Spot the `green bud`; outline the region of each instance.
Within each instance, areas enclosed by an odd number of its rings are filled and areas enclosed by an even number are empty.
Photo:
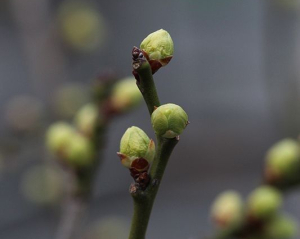
[[[211,214],[214,221],[220,229],[231,230],[237,228],[242,223],[243,219],[243,202],[241,197],[237,192],[233,191],[225,191],[218,196],[214,202],[211,210]]]
[[[184,130],[188,123],[188,117],[186,113],[180,106],[173,104],[169,103],[169,104],[162,105],[159,107],[152,113],[151,118],[152,125],[154,130],[157,135],[167,138],[173,138],[181,134],[183,130]]]
[[[75,133],[69,142],[68,146],[66,147],[65,156],[66,161],[71,165],[75,167],[79,167],[88,166],[93,162],[95,153],[92,143],[89,139],[78,133]]]
[[[52,124],[47,131],[46,136],[46,144],[48,148],[51,152],[55,154],[59,154],[62,153],[69,143],[73,136],[75,131],[74,130],[72,126],[64,122],[59,122]]]
[[[268,152],[266,156],[266,176],[268,181],[272,181],[278,179],[289,179],[294,177],[299,174],[300,162],[300,150],[299,145],[296,140],[288,139],[284,139],[274,145]]]
[[[174,51],[174,46],[173,41],[170,35],[167,31],[166,31],[162,29],[159,30],[154,32],[148,35],[142,42],[140,46],[141,50],[143,50],[147,55],[150,61],[152,60],[157,61],[163,66],[167,65],[171,59],[173,55]]]
[[[267,223],[265,227],[265,236],[266,238],[275,239],[287,239],[296,238],[297,232],[298,224],[293,218],[283,215],[278,215]]]
[[[282,196],[280,192],[276,189],[270,186],[260,186],[260,187],[254,190],[250,195],[248,199],[248,213],[255,218],[263,220],[268,219],[275,215],[282,204]]]
[[[94,51],[105,43],[106,37],[106,28],[103,16],[95,8],[95,7],[82,0],[70,1],[66,0],[59,7],[58,20],[61,36],[67,45],[74,50],[84,52],[90,52]]]
[[[129,110],[135,107],[141,102],[142,96],[136,84],[136,80],[132,77],[128,77],[123,79],[116,83],[112,91],[111,101],[112,107],[115,111],[120,112],[128,111]]]
[[[94,134],[97,123],[100,121],[99,116],[99,111],[96,105],[91,103],[89,103],[82,107],[77,113],[75,117],[75,124],[77,129],[83,134],[88,137],[90,137]]]
[[[122,163],[125,167],[130,168],[135,160],[141,158],[146,159],[149,164],[153,161],[155,154],[155,145],[153,140],[148,137],[144,131],[137,127],[133,126],[129,128],[128,128],[121,139],[120,146],[120,152],[118,152],[118,154],[120,158]]]

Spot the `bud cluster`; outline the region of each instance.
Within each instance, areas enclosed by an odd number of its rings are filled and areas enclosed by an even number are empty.
[[[151,163],[154,159],[155,155],[155,145],[153,140],[148,137],[144,131],[137,127],[133,126],[128,128],[121,139],[120,146],[120,151],[117,153],[121,160],[121,163],[126,167],[130,169],[131,175],[135,180],[142,188],[146,187],[149,180],[147,173]],[[163,138],[174,138],[178,136],[183,132],[188,123],[188,117],[186,113],[180,106],[173,104],[165,104],[155,109],[152,114],[151,119],[152,125],[156,135]]]
[[[96,80],[96,83],[93,87],[93,91],[95,103],[89,103],[81,107],[75,115],[73,125],[66,122],[57,122],[51,125],[50,126],[46,134],[46,143],[49,150],[65,165],[78,169],[92,166],[96,156],[97,140],[99,130],[107,125],[112,115],[111,112],[118,113],[123,113],[137,106],[141,99],[141,95],[136,86],[134,78],[127,78],[116,81],[114,75],[109,74]]]
[[[283,204],[282,190],[287,189],[297,184],[300,185],[300,146],[298,140],[288,139],[284,139],[277,143],[268,150],[265,160],[264,176],[266,185],[261,186],[252,191],[248,197],[246,202],[242,204],[240,196],[236,193],[231,191],[225,192],[218,197],[212,207],[212,217],[221,233],[226,238],[236,237],[249,238],[276,239],[289,239],[299,237],[297,223],[294,219],[281,212],[282,202]]]
[[[280,211],[282,204],[282,195],[276,188],[269,186],[263,185],[252,191],[245,202],[243,202],[242,198],[236,191],[227,191],[219,195],[212,206],[211,213],[213,219],[221,235],[223,235],[227,238],[235,237],[275,239],[292,239],[297,233],[297,224],[295,220],[287,216]]]
[[[141,89],[141,80],[152,82],[152,78],[148,75],[142,79],[139,74],[141,71],[149,73],[153,75],[159,68],[168,64],[173,57],[174,49],[173,41],[170,35],[167,31],[161,29],[148,35],[140,44],[140,48],[134,47],[132,52],[133,66],[133,74],[139,86],[134,85],[134,89],[129,89],[126,91],[116,88],[114,91],[115,98],[111,102],[117,110],[120,107],[124,109],[128,105],[135,105],[135,99],[133,96],[129,104],[127,95],[130,91],[132,96],[137,91],[136,99],[143,94],[148,107],[152,113],[151,118],[151,123],[157,138],[172,139],[179,136],[188,124],[188,117],[185,111],[179,106],[174,104],[152,105],[160,101],[155,100],[149,103],[149,94],[153,98],[157,98],[155,86],[150,84]],[[147,136],[144,131],[137,127],[131,126],[124,134],[121,140],[120,147],[120,151],[116,154],[120,157],[122,165],[130,169],[131,175],[141,189],[145,189],[149,180],[148,171],[151,163],[155,157],[155,146],[154,141]],[[132,79],[126,79],[125,84],[131,84]],[[138,72],[138,69],[143,69]],[[142,70],[148,68],[146,71]]]
[[[88,114],[83,117],[81,109],[76,116],[76,122],[77,128],[65,122],[58,122],[51,125],[48,130],[46,134],[46,139],[47,145],[49,150],[59,158],[61,162],[75,168],[89,166],[92,162],[94,158],[95,152],[92,142],[92,138],[86,136],[91,134],[92,123],[90,119]],[[82,110],[86,111],[85,107],[90,107],[85,105]]]

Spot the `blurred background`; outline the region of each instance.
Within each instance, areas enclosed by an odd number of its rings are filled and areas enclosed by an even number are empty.
[[[34,194],[33,189],[45,190],[42,180],[45,170],[44,165],[49,156],[44,146],[44,134],[48,124],[61,119],[70,120],[78,108],[89,101],[89,88],[93,79],[104,70],[113,68],[121,78],[131,75],[131,50],[134,45],[138,46],[148,34],[162,28],[171,34],[175,47],[174,56],[170,64],[154,75],[162,103],[172,102],[181,105],[188,113],[190,122],[172,156],[157,198],[148,231],[148,238],[181,239],[197,238],[210,233],[209,207],[216,195],[226,189],[237,189],[245,196],[260,183],[265,152],[274,142],[286,137],[297,137],[300,130],[300,1],[296,0],[190,0],[142,1],[18,0],[1,0],[0,5],[0,211],[0,238],[11,239],[54,238],[61,210],[53,201],[59,198],[60,188],[60,176],[53,176],[51,190]],[[96,180],[94,193],[89,210],[87,227],[97,224],[96,228],[107,232],[105,239],[119,239],[126,238],[132,211],[132,202],[128,190],[132,179],[119,162],[116,153],[119,149],[119,140],[128,126],[137,125],[154,138],[146,107],[143,103],[136,111],[114,120],[110,125],[103,161]],[[286,196],[285,209],[300,219],[299,193],[291,192]]]

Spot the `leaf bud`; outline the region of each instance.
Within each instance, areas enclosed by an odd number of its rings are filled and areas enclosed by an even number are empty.
[[[69,143],[73,136],[75,132],[74,128],[70,125],[64,122],[60,121],[60,122],[55,123],[50,126],[46,133],[46,144],[49,150],[53,153],[57,155],[60,155],[65,149]]]
[[[266,220],[275,216],[279,208],[281,207],[282,203],[282,196],[280,192],[275,188],[270,186],[260,186],[252,192],[248,198],[248,212],[250,216],[256,219],[261,220]]]
[[[173,56],[174,50],[174,46],[173,41],[170,35],[167,31],[166,31],[162,29],[159,30],[154,32],[148,35],[142,42],[140,46],[140,50],[141,49],[148,60],[152,68],[153,73],[155,73],[159,68],[168,64],[171,60]]]
[[[95,151],[91,141],[89,139],[78,133],[75,133],[69,142],[68,147],[67,145],[65,154],[66,153],[65,158],[67,162],[71,165],[75,167],[79,167],[90,166],[94,159]]]
[[[294,140],[290,139],[284,139],[275,144],[267,153],[266,158],[265,174],[267,181],[271,183],[275,181],[287,181],[297,176],[300,172],[300,148],[298,142]]]
[[[242,223],[243,219],[243,202],[241,197],[237,192],[230,190],[222,193],[217,197],[213,204],[211,211],[211,215],[214,221],[217,225],[218,227],[222,229],[229,230],[237,228]]]
[[[277,215],[276,217],[269,221],[268,222],[265,227],[265,238],[278,239],[284,239],[297,238],[298,230],[298,222],[296,221],[292,218],[288,216],[284,215]]]
[[[120,146],[120,152],[117,153],[121,160],[121,162],[125,167],[130,168],[134,166],[136,170],[141,171],[145,170],[145,168],[149,165],[145,164],[145,159],[149,164],[153,161],[155,154],[155,145],[153,140],[149,138],[145,132],[137,127],[133,126],[128,128],[124,134],[121,139]]]
[[[75,116],[75,125],[78,130],[84,135],[88,137],[92,137],[94,134],[97,125],[101,120],[99,116],[99,111],[96,105],[92,103],[90,103],[85,105],[79,110]]]
[[[113,109],[117,112],[124,112],[129,110],[135,107],[141,102],[142,96],[136,84],[136,80],[132,77],[128,77],[121,80],[115,84],[112,90],[111,103]]]
[[[169,104],[162,105],[160,106],[152,113],[151,118],[152,125],[154,130],[157,135],[167,138],[173,138],[181,134],[183,130],[184,130],[188,123],[188,116],[184,110],[179,106],[174,104],[169,103]]]
[[[96,10],[94,6],[89,4],[85,1],[79,0],[81,1],[70,1],[66,0],[68,1],[63,1],[59,8],[58,15],[58,19],[60,34],[67,46],[76,51],[90,53],[94,51],[103,46],[107,37],[106,25],[103,17],[100,12]]]

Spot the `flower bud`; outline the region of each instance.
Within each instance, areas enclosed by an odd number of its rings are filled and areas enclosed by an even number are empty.
[[[161,66],[165,66],[169,63],[173,56],[174,50],[174,46],[173,41],[170,35],[167,31],[161,29],[159,30],[154,32],[148,35],[142,42],[140,46],[141,49],[149,60],[151,67],[156,66],[156,69],[152,69],[154,74]]]
[[[211,214],[214,221],[217,225],[219,228],[228,230],[233,229],[241,225],[243,217],[243,202],[241,197],[237,192],[233,191],[226,191],[222,193],[221,193],[214,202],[212,207]]]
[[[288,180],[293,178],[300,173],[300,150],[299,145],[296,140],[288,139],[284,139],[274,145],[268,152],[266,156],[266,167],[265,171],[266,177],[268,182],[273,182],[279,180]]]
[[[82,135],[78,133],[77,133],[75,134],[74,134],[67,147],[66,146],[65,158],[67,162],[71,165],[75,167],[78,167],[89,166],[92,162],[94,158],[95,152],[92,144],[90,140]]]
[[[128,128],[121,139],[120,146],[120,152],[118,152],[121,162],[125,167],[129,168],[133,166],[139,171],[144,171],[147,166],[145,163],[145,159],[149,164],[153,161],[155,153],[155,145],[153,140],[148,137],[144,131],[137,127],[133,126]],[[141,158],[144,160],[137,160]]]
[[[278,239],[283,239],[298,238],[297,235],[297,228],[298,228],[297,224],[298,224],[293,218],[283,215],[278,215],[267,223],[265,227],[265,238]]]
[[[248,199],[248,212],[250,216],[256,219],[263,220],[268,219],[275,215],[282,204],[282,196],[278,190],[270,186],[260,186],[260,187],[254,190],[250,195]]]
[[[102,47],[105,42],[107,35],[105,23],[104,19],[100,12],[95,9],[95,7],[89,4],[85,1],[79,0],[81,1],[75,0],[77,1],[63,1],[61,5],[59,6],[58,19],[60,34],[67,46],[76,51],[83,52],[92,52],[101,47]]]
[[[112,91],[111,101],[112,107],[116,112],[124,112],[130,110],[130,109],[135,107],[141,102],[142,96],[136,84],[136,80],[132,77],[128,77],[123,79],[116,83]]]
[[[52,124],[47,131],[46,136],[46,144],[48,148],[52,153],[57,154],[61,154],[67,146],[72,138],[75,132],[75,131],[72,126],[64,122],[58,122],[53,124]]]
[[[99,111],[96,105],[91,103],[87,104],[80,109],[75,116],[75,125],[78,130],[83,134],[88,137],[92,137],[95,131],[95,130],[97,123],[100,123]]]
[[[168,138],[173,138],[181,134],[183,130],[184,130],[188,123],[188,117],[186,113],[180,106],[173,104],[169,103],[169,104],[162,105],[155,110],[154,111],[151,116],[151,120],[153,128],[156,134],[163,137]]]

